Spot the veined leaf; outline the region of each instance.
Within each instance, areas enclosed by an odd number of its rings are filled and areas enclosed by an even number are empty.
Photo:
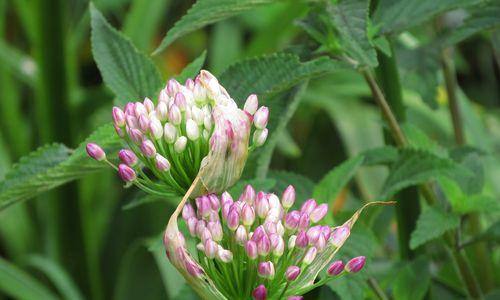
[[[276,180],[276,184],[272,190],[275,193],[280,196],[289,185],[293,185],[295,189],[296,195],[296,199],[295,203],[298,205],[307,199],[311,198],[315,183],[310,179],[303,175],[290,172],[286,171],[270,170],[268,174],[268,178],[272,178]]]
[[[421,213],[417,222],[416,229],[411,233],[410,248],[415,249],[421,245],[431,240],[439,237],[446,232],[459,226],[460,220],[459,216],[449,212],[446,212],[439,208],[434,207],[430,207]]]
[[[437,15],[450,10],[458,8],[462,8],[479,3],[484,0],[441,0],[437,1],[433,0],[404,0],[399,1],[389,0],[381,0],[374,15],[373,19],[376,27],[379,27],[382,34],[400,32],[404,31],[412,27],[419,25]]]
[[[431,278],[428,268],[428,260],[422,256],[412,261],[406,262],[402,269],[398,270],[398,275],[394,283],[394,287],[393,291],[395,299],[408,300],[418,300],[423,299],[429,287]]]
[[[28,300],[35,299],[59,299],[50,290],[37,280],[23,270],[1,258],[0,259],[0,291],[16,299]]]
[[[237,15],[243,12],[257,7],[261,5],[277,2],[277,0],[198,0],[187,12],[169,31],[153,54],[155,55],[162,51],[178,38],[186,34],[218,21]]]
[[[162,85],[162,81],[158,71],[150,59],[136,49],[128,38],[124,37],[121,33],[111,27],[94,5],[90,4],[92,35],[91,35],[93,55],[105,83],[114,93],[118,99],[118,104],[124,105],[127,101],[140,100],[146,97],[154,98]]]

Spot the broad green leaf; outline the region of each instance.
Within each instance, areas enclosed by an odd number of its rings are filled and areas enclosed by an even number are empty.
[[[214,73],[220,73],[232,64],[236,62],[238,58],[242,56],[242,52],[244,43],[244,27],[236,20],[226,20],[214,24],[210,37],[209,48],[209,52],[210,70]]]
[[[389,0],[380,0],[373,18],[376,27],[379,27],[381,34],[401,32],[423,23],[429,20],[435,16],[444,12],[457,8],[470,6],[481,2],[483,0],[441,0],[437,1],[433,0],[403,0],[399,1]]]
[[[105,83],[114,93],[118,99],[117,103],[122,105],[130,101],[141,100],[145,97],[154,98],[162,85],[162,81],[158,71],[150,59],[136,49],[128,38],[125,37],[108,23],[94,5],[90,4],[92,35],[91,35],[93,55]]]
[[[389,164],[395,162],[399,156],[398,149],[393,146],[383,146],[381,147],[375,148],[362,152],[363,157],[364,155],[363,165],[372,166],[370,165]]]
[[[198,295],[193,291],[193,289],[188,286],[190,285],[184,284],[179,290],[175,297],[174,296],[173,300],[198,300],[200,299]]]
[[[206,51],[203,51],[201,55],[199,56],[184,68],[182,71],[176,78],[180,83],[183,83],[189,78],[195,79],[194,78],[199,72],[203,66],[205,62],[206,56]]]
[[[256,192],[261,191],[269,192],[276,184],[276,180],[271,178],[263,178],[265,179],[256,178],[254,179],[246,180],[241,180],[232,187],[229,191],[232,197],[236,200],[242,193],[246,185],[250,185],[254,188]]]
[[[270,170],[268,174],[268,178],[272,178],[276,180],[276,184],[273,189],[273,192],[280,196],[289,185],[293,185],[295,189],[296,193],[296,204],[300,204],[307,199],[311,198],[314,187],[314,182],[308,178],[303,175],[290,172],[286,171]]]
[[[500,210],[500,204],[495,197],[483,194],[467,195],[461,190],[460,185],[456,182],[450,179],[444,177],[439,179],[440,186],[451,205],[453,211],[459,214],[464,214],[478,212],[491,212]]]
[[[58,290],[65,299],[79,300],[84,298],[76,285],[69,276],[65,270],[61,268],[61,266],[56,263],[48,258],[36,255],[28,257],[27,261],[30,266],[34,267],[44,273],[50,280]]]
[[[335,200],[339,192],[341,191],[354,175],[357,169],[362,165],[364,160],[364,156],[360,155],[352,158],[344,162],[338,166],[334,168],[324,176],[321,180],[315,187],[313,192],[313,196],[318,202],[323,203],[329,203]]]
[[[417,222],[416,229],[412,232],[410,242],[410,248],[415,249],[429,241],[439,237],[449,230],[457,228],[459,226],[460,220],[459,216],[452,213],[443,211],[441,208],[429,207],[421,213]]]
[[[369,1],[365,0],[340,0],[336,5],[327,5],[327,10],[334,25],[339,34],[340,44],[341,46],[348,56],[356,62],[356,67],[366,67],[364,66],[374,67],[378,65],[376,52],[367,35],[367,22]]]
[[[59,299],[50,290],[36,279],[31,276],[23,270],[16,266],[1,258],[0,259],[0,291],[5,294],[10,296],[15,299],[27,300],[38,299]]]
[[[291,158],[298,158],[300,157],[302,152],[299,146],[293,138],[289,131],[287,130],[283,130],[278,138],[277,147],[278,151],[283,155],[286,157]]]
[[[427,151],[411,149],[402,149],[398,160],[392,166],[388,177],[385,182],[379,197],[381,199],[386,199],[392,196],[400,190],[407,187],[423,183],[435,179],[439,176],[446,176],[460,181],[463,177],[470,178],[474,176],[472,172],[448,158],[441,158]]]
[[[65,183],[101,169],[106,166],[104,163],[95,161],[89,158],[86,153],[85,147],[88,142],[97,142],[108,153],[113,153],[118,149],[121,144],[110,123],[98,129],[84,141],[77,149],[72,150],[60,144],[47,145],[42,147],[21,159],[8,173],[4,181],[0,182],[0,210],[14,203],[31,198],[41,193],[61,185]]]
[[[402,269],[398,270],[398,275],[393,284],[393,293],[395,299],[408,300],[418,300],[423,299],[430,285],[431,278],[427,259],[424,257],[419,257],[413,261],[406,262]]]
[[[220,21],[265,4],[276,2],[276,0],[198,0],[187,12],[168,32],[158,47],[154,52],[153,55],[155,55],[162,51],[178,38],[186,34],[201,28],[207,25]]]

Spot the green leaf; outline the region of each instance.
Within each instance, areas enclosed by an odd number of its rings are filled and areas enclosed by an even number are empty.
[[[439,179],[440,186],[451,205],[453,211],[459,214],[464,214],[478,212],[491,212],[500,210],[500,203],[494,197],[482,194],[468,195],[461,190],[460,185],[456,182],[450,179],[444,177]]]
[[[182,83],[186,81],[189,77],[193,79],[199,72],[203,66],[205,62],[206,56],[206,51],[203,51],[201,55],[199,56],[184,68],[181,73],[177,76],[176,77],[177,80]]]
[[[483,0],[441,0],[437,1],[433,0],[403,0],[399,1],[389,0],[381,0],[374,15],[373,19],[376,27],[380,27],[380,33],[384,34],[404,31],[420,24],[432,18],[437,15],[450,10],[458,8],[462,8],[476,4],[481,2]]]
[[[368,38],[367,31],[367,22],[369,1],[365,0],[341,0],[335,5],[328,5],[327,10],[335,27],[339,33],[340,43],[342,47],[346,52],[348,56],[356,62],[356,66],[364,67],[365,66],[375,67],[378,63],[375,49]]]
[[[364,160],[364,156],[360,155],[350,159],[344,162],[338,166],[334,168],[324,176],[314,189],[313,193],[313,197],[320,203],[329,203],[335,199],[341,190],[350,180],[354,175],[357,169],[362,165]]]
[[[277,2],[276,0],[198,0],[187,12],[168,32],[158,47],[154,52],[153,55],[160,53],[174,41],[180,37],[186,34],[218,21],[223,20],[259,6],[270,3]]]
[[[272,191],[278,195],[281,195],[288,186],[289,185],[293,185],[295,189],[296,195],[296,203],[300,203],[305,200],[311,198],[315,183],[310,179],[303,175],[290,172],[286,171],[270,170],[268,174],[268,178],[272,178],[276,180],[276,184],[272,190]]]
[[[259,179],[261,178],[254,178],[256,179],[246,180],[241,180],[232,187],[229,191],[229,192],[235,200],[236,199],[241,195],[246,185],[250,184],[254,188],[256,192],[261,191],[269,191],[275,186],[276,182],[276,180],[271,178]]]
[[[50,280],[55,286],[61,294],[65,299],[79,300],[84,298],[76,285],[69,276],[63,268],[48,258],[36,255],[34,255],[27,258],[27,260],[29,265],[43,272]]]
[[[111,27],[94,5],[90,4],[92,35],[91,35],[93,55],[105,83],[114,93],[118,99],[118,104],[124,105],[127,102],[142,99],[146,97],[154,98],[162,85],[162,81],[158,71],[150,59],[136,49],[128,38],[124,37],[121,33]]]
[[[460,220],[459,216],[452,213],[443,211],[442,208],[430,207],[421,213],[417,222],[416,229],[412,232],[410,242],[410,248],[415,249],[421,245],[425,244],[427,242],[439,237],[449,230],[457,228],[459,226]]]
[[[30,57],[19,50],[8,44],[2,39],[0,39],[0,61],[4,67],[15,75],[19,79],[33,87],[37,78],[37,66],[34,60]]]
[[[112,153],[120,147],[121,143],[115,133],[112,125],[108,124],[98,129],[74,151],[61,144],[46,145],[24,157],[8,172],[4,181],[0,182],[0,210],[4,209],[8,206],[17,202],[28,199],[65,183],[106,167],[104,163],[93,160],[87,156],[85,148],[87,143],[92,142],[97,142],[108,153]]]
[[[393,293],[395,299],[408,300],[418,300],[423,299],[430,285],[430,279],[431,281],[430,272],[428,266],[428,262],[426,258],[421,256],[413,261],[405,263],[402,269],[398,270],[398,275],[394,282]]]
[[[465,177],[470,179],[474,176],[472,172],[462,166],[447,158],[442,158],[423,150],[407,149],[402,149],[398,159],[391,168],[390,173],[385,182],[379,197],[381,199],[387,199],[402,189],[411,186],[423,183],[435,179],[439,176],[446,176],[458,181]]]
[[[36,279],[31,276],[23,270],[16,266],[1,258],[0,259],[0,289],[3,293],[12,297],[15,299],[29,300],[36,299],[58,299],[51,291]]]
[[[157,202],[164,202],[173,205],[175,208],[181,200],[182,198],[183,197],[173,195],[170,197],[159,196],[150,194],[147,194],[141,191],[136,194],[128,203],[122,206],[123,211],[124,210],[128,210],[145,204]]]

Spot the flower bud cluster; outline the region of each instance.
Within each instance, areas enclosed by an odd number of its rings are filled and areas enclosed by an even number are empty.
[[[306,200],[299,210],[290,210],[295,201],[295,190],[293,186],[288,186],[280,198],[276,194],[259,191],[257,193],[251,185],[247,185],[238,199],[234,200],[228,192],[224,192],[219,198],[215,193],[198,197],[183,207],[182,216],[190,235],[197,240],[199,263],[221,291],[225,291],[229,298],[240,298],[251,295],[256,299],[264,299],[284,295],[287,289],[293,288],[293,284],[298,279],[329,245],[337,247],[349,236],[349,228],[345,226],[333,228],[319,223],[328,212],[328,205],[319,204],[313,199]],[[349,263],[345,266],[341,261],[335,262],[325,271],[331,278],[345,271],[350,272],[359,271],[364,263],[364,259],[362,263]],[[235,281],[230,284],[228,280]]]
[[[267,107],[259,107],[257,96],[253,94],[248,97],[243,110],[238,109],[234,101],[213,75],[206,71],[201,71],[195,80],[189,79],[183,85],[171,78],[160,92],[156,104],[147,97],[141,102],[129,102],[123,108],[113,107],[112,111],[113,123],[117,133],[128,146],[119,152],[120,163],[117,169],[120,176],[125,182],[132,182],[147,191],[165,195],[167,193],[173,191],[183,194],[192,183],[210,152],[220,151],[222,159],[230,160],[232,156],[238,162],[244,165],[248,151],[265,143],[268,132],[266,126],[268,121],[269,111]],[[107,159],[105,153],[98,145],[91,143],[87,146],[88,155],[99,161]],[[249,145],[250,135],[253,130],[253,142]],[[233,177],[238,177],[237,171]]]

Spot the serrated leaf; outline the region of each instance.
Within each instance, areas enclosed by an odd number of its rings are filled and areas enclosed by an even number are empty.
[[[437,1],[433,0],[407,0],[403,1],[385,0],[381,0],[374,15],[373,19],[376,27],[379,27],[382,34],[400,32],[421,24],[437,15],[450,10],[458,8],[462,8],[476,4],[481,2],[483,0],[441,0]]]
[[[0,257],[0,291],[5,294],[17,299],[25,300],[38,299],[59,299],[50,290],[36,279],[31,276],[23,270]]]
[[[313,198],[322,203],[329,203],[335,200],[339,192],[341,191],[354,175],[356,170],[362,165],[364,160],[364,156],[360,155],[350,159],[337,166],[327,173],[315,187],[313,193]]]
[[[459,214],[464,214],[478,212],[491,212],[500,210],[500,203],[494,197],[487,195],[482,194],[468,195],[463,192],[460,188],[460,185],[456,182],[450,179],[446,178],[440,178],[439,181],[440,185],[446,197],[450,203],[453,211]]]
[[[46,145],[33,152],[27,156],[23,157],[7,174],[5,180],[0,183],[0,210],[4,209],[8,206],[17,202],[31,198],[41,193],[88,174],[101,169],[106,166],[104,163],[95,161],[89,158],[86,153],[85,147],[88,142],[97,142],[108,153],[112,153],[118,149],[121,144],[110,123],[98,129],[84,142],[74,151],[61,144]]]
[[[381,199],[387,199],[402,189],[411,186],[423,183],[435,179],[439,176],[446,176],[455,180],[461,180],[465,177],[470,178],[474,176],[472,172],[448,158],[441,158],[427,151],[411,149],[402,149],[398,159],[391,168],[390,173],[385,182],[379,197]]]
[[[429,287],[431,278],[428,268],[428,262],[426,258],[421,256],[414,260],[415,261],[408,262],[398,271],[398,275],[394,283],[393,291],[395,299],[408,300],[418,300],[423,299]]]
[[[188,78],[192,78],[193,79],[199,72],[203,66],[205,62],[206,56],[206,51],[203,51],[202,54],[195,59],[182,70],[182,71],[176,78],[180,83],[184,83]]]
[[[239,14],[243,12],[260,6],[266,4],[277,2],[276,0],[198,0],[187,12],[169,31],[153,54],[155,55],[162,51],[178,38],[186,34],[201,28],[205,26]]]
[[[369,1],[363,0],[341,0],[335,5],[331,5],[327,6],[327,10],[335,27],[339,33],[340,43],[343,49],[349,57],[356,61],[357,65],[355,66],[366,66],[375,67],[378,63],[375,49],[368,39],[367,30],[367,22]]]
[[[295,189],[296,195],[296,203],[298,204],[312,197],[312,193],[315,184],[312,180],[308,178],[303,175],[290,172],[286,171],[270,170],[267,176],[276,180],[276,184],[272,191],[278,195],[281,195],[288,186],[289,185],[293,185]]]
[[[127,102],[137,100],[141,100],[145,97],[154,98],[162,85],[161,77],[158,71],[150,59],[136,49],[128,38],[127,38],[111,26],[93,4],[90,4],[91,23],[92,31],[91,38],[93,55],[105,83],[114,93],[117,97],[117,104],[123,105]]]
[[[439,237],[449,230],[457,228],[459,226],[460,220],[459,216],[452,213],[443,211],[442,208],[430,207],[421,213],[417,222],[416,229],[412,232],[410,242],[410,248],[415,249],[429,241]]]

